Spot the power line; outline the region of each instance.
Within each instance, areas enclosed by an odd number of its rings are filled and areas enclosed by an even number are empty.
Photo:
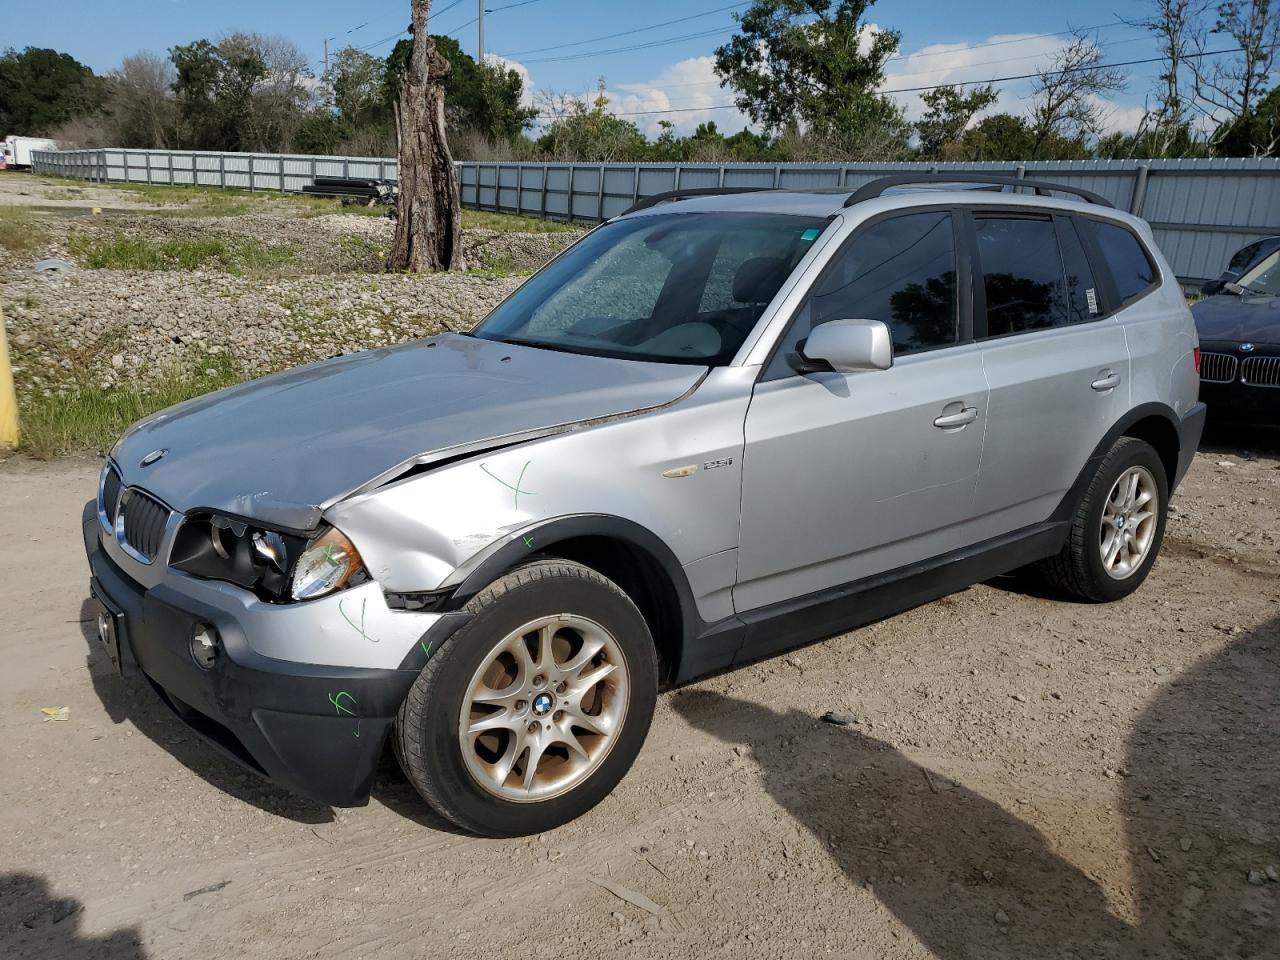
[[[727,25],[721,27],[669,38],[602,50],[542,58],[535,58],[522,61],[529,64],[559,62],[577,60],[664,46],[689,40],[704,38],[724,33],[733,27]]]
[[[712,15],[749,4],[752,0],[743,1],[716,8],[705,12],[668,20],[607,35],[600,36],[587,39],[520,51],[507,55],[511,57],[518,57],[523,55],[573,47],[634,34]]]
[[[983,85],[1035,78],[1043,76],[1062,76],[1099,70],[1164,62],[1165,57],[1152,57],[1112,63],[1101,63],[1059,70],[1041,71],[1032,73],[909,87],[883,89],[876,92],[883,95],[929,91],[945,87],[964,87],[974,85]],[[618,112],[610,115],[620,117],[676,114],[738,108],[736,103],[694,107],[674,108],[661,110]],[[1184,59],[1197,59],[1243,52],[1243,47],[1232,48],[1184,55]],[[563,118],[555,115],[539,115],[531,119],[555,120]],[[1276,49],[1280,44],[1272,44],[1260,49]]]
[[[527,5],[533,3],[541,2],[541,0],[519,0],[516,2],[497,7],[484,9],[486,13],[495,13],[504,11],[510,9]]]

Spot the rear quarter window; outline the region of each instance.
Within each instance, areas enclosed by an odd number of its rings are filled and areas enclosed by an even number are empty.
[[[1115,224],[1093,221],[1092,225],[1099,250],[1111,274],[1121,306],[1126,306],[1144,294],[1157,281],[1157,272],[1153,262],[1136,236],[1126,228]]]

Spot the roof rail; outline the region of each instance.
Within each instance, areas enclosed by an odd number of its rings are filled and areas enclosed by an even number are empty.
[[[887,190],[899,186],[916,184],[967,183],[985,184],[995,186],[1013,186],[1032,189],[1038,197],[1053,191],[1072,194],[1091,204],[1108,207],[1114,206],[1109,200],[1094,192],[1078,188],[1036,180],[1020,179],[1015,177],[972,173],[938,173],[900,174],[882,177],[865,184],[849,196],[844,203],[845,208],[880,196]]]
[[[775,188],[769,187],[707,187],[703,188],[690,188],[671,191],[656,194],[642,198],[620,214],[622,216],[653,207],[662,203],[696,197],[734,194],[767,191]]]

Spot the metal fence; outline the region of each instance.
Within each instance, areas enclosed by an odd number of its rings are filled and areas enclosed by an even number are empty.
[[[680,188],[735,186],[854,189],[876,177],[906,172],[984,172],[1047,180],[1100,193],[1116,206],[1146,218],[1179,279],[1192,284],[1219,274],[1235,249],[1263,236],[1280,235],[1280,159],[1198,159],[1194,160],[947,163],[751,164],[618,164],[459,162],[458,166],[463,205],[476,209],[590,223],[618,215],[640,197]],[[396,177],[395,159],[290,155],[106,149],[81,151],[33,152],[33,165],[41,172],[93,180],[140,183],[209,185],[252,190],[298,191],[317,176]]]

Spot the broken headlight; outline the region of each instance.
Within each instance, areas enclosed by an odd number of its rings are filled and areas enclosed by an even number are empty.
[[[363,563],[357,550],[341,532],[334,528],[330,528],[311,541],[298,559],[294,569],[290,593],[295,600],[304,600],[323,596],[365,577]]]

